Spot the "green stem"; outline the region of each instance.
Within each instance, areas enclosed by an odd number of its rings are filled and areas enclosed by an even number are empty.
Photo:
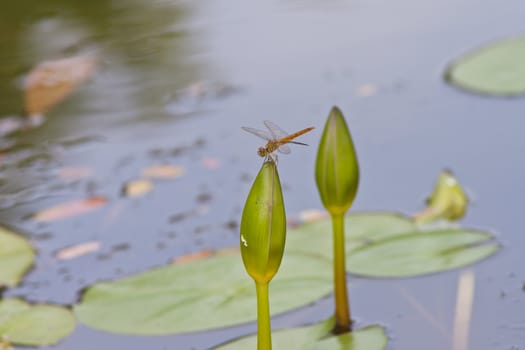
[[[334,268],[334,288],[335,310],[335,315],[336,325],[332,333],[339,334],[351,331],[352,323],[350,316],[350,312],[346,278],[345,251],[344,222],[344,214],[334,214],[332,217],[333,228]]]
[[[256,282],[257,306],[257,321],[258,327],[257,346],[257,350],[272,350],[271,333],[270,315],[269,302],[269,282]]]

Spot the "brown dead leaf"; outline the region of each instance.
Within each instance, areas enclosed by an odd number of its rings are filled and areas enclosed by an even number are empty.
[[[321,210],[313,209],[309,209],[311,210],[305,210],[299,213],[300,221],[303,222],[313,222],[323,220],[329,218],[330,216],[328,212]]]
[[[6,335],[2,335],[1,337],[0,335],[0,350],[13,350],[9,341],[9,339]]]
[[[127,182],[124,187],[123,192],[126,197],[139,197],[151,192],[153,188],[153,184],[150,180],[146,179],[140,179]]]
[[[95,196],[85,199],[63,203],[41,211],[34,214],[30,219],[41,222],[51,222],[87,213],[106,205],[108,201],[106,198],[99,196]]]
[[[59,260],[67,260],[71,259],[88,254],[98,251],[101,247],[101,243],[98,241],[90,241],[92,242],[87,242],[67,247],[60,250],[55,253],[55,257]]]
[[[59,103],[69,95],[81,84],[94,74],[96,69],[97,61],[96,57],[89,55],[84,55],[42,62],[30,71],[25,81],[25,108],[28,115],[37,115],[44,114],[55,105]]]
[[[216,251],[211,249],[207,249],[202,251],[201,251],[177,257],[177,258],[172,259],[171,263],[174,264],[182,263],[191,262],[202,260],[203,260],[211,256],[215,255]]]
[[[58,170],[58,177],[68,180],[73,180],[85,178],[90,177],[93,175],[93,169],[86,167],[65,167]]]
[[[357,96],[362,97],[370,97],[376,95],[378,92],[378,88],[376,85],[372,84],[366,84],[359,87],[356,92]]]
[[[219,168],[221,166],[221,162],[219,159],[215,158],[204,158],[203,160],[202,158],[201,164],[202,164],[204,168],[212,170],[215,169]]]
[[[236,255],[240,253],[240,248],[239,246],[235,246],[233,247],[225,248],[218,250],[217,250],[215,254],[219,256],[225,256]]]
[[[168,165],[156,165],[145,168],[143,172],[143,176],[152,178],[173,179],[181,176],[185,174],[185,170],[182,166]]]

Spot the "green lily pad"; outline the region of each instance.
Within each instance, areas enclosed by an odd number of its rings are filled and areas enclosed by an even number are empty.
[[[111,332],[133,334],[170,334],[197,331],[228,326],[256,320],[256,308],[255,285],[244,269],[240,256],[237,251],[234,255],[219,255],[203,260],[172,265],[160,268],[115,282],[97,284],[89,288],[84,295],[80,304],[75,307],[75,312],[80,321],[91,327]],[[330,293],[332,287],[331,276],[331,261],[321,258],[312,257],[302,254],[290,254],[284,256],[280,271],[270,285],[270,300],[272,313],[275,314],[294,309],[312,302]]]
[[[493,237],[487,233],[460,229],[446,229],[437,231],[409,233],[387,239],[356,249],[347,255],[347,266],[350,273],[371,277],[410,277],[444,271],[468,265],[492,255],[499,249],[500,245],[493,241]]]
[[[185,262],[156,269],[117,281],[97,284],[87,289],[80,303],[75,308],[75,312],[80,321],[93,328],[117,333],[136,334],[169,334],[190,332],[229,326],[256,320],[256,301],[254,284],[244,270],[240,254],[236,251],[227,255],[219,254],[205,260]],[[384,213],[350,214],[345,222],[347,237],[347,265],[350,272],[370,277],[406,277],[447,270],[469,264],[493,254],[499,247],[488,233],[448,228],[429,231],[400,215]],[[304,225],[289,231],[284,258],[279,272],[270,285],[270,300],[272,316],[313,302],[332,292],[332,236],[330,219]]]
[[[403,216],[384,213],[349,214],[345,221],[347,268],[348,272],[366,277],[410,277],[444,271],[468,265],[494,254],[501,247],[489,233],[456,228],[448,224],[439,229],[434,229],[432,225],[417,225],[411,220]],[[287,244],[287,252],[299,251],[304,254],[319,255],[331,260],[332,252],[332,229],[330,220],[323,220],[291,230]]]
[[[3,227],[0,227],[0,287],[7,286],[12,287],[18,284],[23,276],[33,264],[34,258],[34,252],[32,247],[25,239]]]
[[[351,214],[346,217],[345,224],[345,238],[346,252],[348,253],[365,245],[402,234],[418,230],[417,225],[411,220],[401,215],[382,212],[368,213]],[[304,254],[317,255],[322,256],[327,259],[332,260],[333,251],[332,244],[332,221],[328,219],[305,224],[288,232],[285,255],[296,252],[300,252]]]
[[[35,305],[31,305],[20,299],[8,299],[0,300],[0,338],[5,337],[13,344],[24,346],[42,346],[55,344],[68,335],[74,330],[76,323],[74,316],[71,311],[63,307],[41,304]]]
[[[447,80],[453,84],[468,90],[480,93],[504,96],[508,96],[525,94],[525,36],[501,41],[477,50],[467,55],[450,66],[446,74]]]
[[[276,349],[300,350],[382,350],[386,348],[387,340],[384,329],[379,326],[370,326],[348,333],[337,336],[328,335],[333,327],[335,321],[331,318],[315,325],[290,329],[276,331],[272,333],[272,347]],[[255,349],[257,346],[257,338],[255,334],[251,336],[244,337],[234,341],[215,348],[217,350],[236,350]]]

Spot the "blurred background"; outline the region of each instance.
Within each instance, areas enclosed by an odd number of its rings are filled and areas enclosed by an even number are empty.
[[[244,1],[113,0],[79,1],[57,0],[17,0],[3,3],[0,15],[0,222],[26,234],[38,251],[36,266],[19,287],[5,291],[4,296],[25,296],[29,301],[74,304],[81,290],[94,282],[124,276],[168,263],[171,259],[205,249],[235,246],[238,241],[238,224],[244,199],[262,160],[255,153],[263,141],[241,130],[240,126],[263,127],[262,120],[269,119],[291,132],[313,125],[318,128],[300,139],[311,147],[294,147],[292,154],[279,157],[288,217],[296,217],[304,210],[322,208],[312,175],[316,149],[325,118],[333,104],[340,107],[348,120],[360,161],[361,183],[353,211],[385,210],[410,214],[420,209],[440,170],[450,167],[468,190],[472,201],[464,225],[492,231],[505,246],[496,256],[467,269],[475,288],[468,342],[470,349],[525,349],[524,235],[521,223],[525,173],[524,98],[492,98],[468,93],[448,85],[443,78],[446,67],[460,55],[492,41],[524,34],[525,3],[520,0],[365,1],[325,0]],[[351,289],[353,314],[360,322],[385,324],[391,338],[388,349],[452,349],[458,277],[466,271],[455,271],[421,278],[366,281]],[[129,349],[205,349],[254,330],[254,324],[204,333],[150,338],[112,335],[79,325],[73,335],[51,349],[112,349],[123,346]],[[56,205],[94,198],[102,206],[86,214],[48,222],[29,220],[29,216]],[[173,179],[156,182],[147,195],[129,198],[126,186],[152,165],[170,165]],[[55,260],[57,250],[86,241],[103,242],[97,252],[67,261]],[[299,312],[314,322],[331,314],[330,299]],[[293,326],[289,315],[276,317],[275,327]]]

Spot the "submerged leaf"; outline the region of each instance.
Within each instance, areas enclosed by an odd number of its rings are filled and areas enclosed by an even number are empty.
[[[386,349],[387,337],[383,328],[379,326],[370,326],[337,336],[330,335],[330,331],[334,326],[334,319],[327,320],[310,326],[280,330],[272,333],[272,339],[273,345],[275,349],[298,350],[382,350]],[[237,350],[256,349],[257,345],[257,337],[254,335],[241,338],[215,348],[217,350]]]
[[[0,338],[0,350],[13,350],[9,341],[7,337],[5,336],[1,337]]]
[[[217,169],[221,166],[221,162],[220,159],[214,158],[205,158],[201,160],[201,163],[204,168],[212,170]]]
[[[92,242],[87,242],[79,244],[64,248],[60,250],[55,253],[55,257],[59,260],[68,260],[98,251],[102,244],[98,241],[90,241]]]
[[[65,167],[58,170],[58,175],[61,179],[72,180],[87,178],[92,176],[94,172],[92,168],[78,166],[80,167]]]
[[[28,75],[25,81],[25,110],[28,115],[37,115],[44,114],[55,105],[59,103],[72,93],[81,84],[94,74],[98,60],[93,56],[78,56],[43,62],[36,66]]]
[[[465,89],[481,93],[504,96],[508,96],[525,94],[525,37],[519,37],[494,43],[468,54],[456,62],[447,70],[446,75],[447,80],[453,84]]]
[[[140,197],[152,191],[153,189],[153,184],[150,180],[144,179],[140,179],[127,182],[124,187],[123,192],[126,197]]]
[[[17,285],[23,276],[32,265],[35,257],[33,249],[29,243],[22,237],[15,234],[6,228],[0,226],[0,287],[4,286],[8,286],[12,287]]]
[[[55,344],[62,339],[69,335],[74,329],[76,325],[76,321],[71,311],[65,308],[57,306],[43,304],[31,305],[20,299],[4,299],[0,301],[0,337],[6,337],[12,344],[24,346],[42,346]]]
[[[172,179],[177,178],[185,174],[185,170],[182,166],[168,165],[155,165],[146,168],[143,172],[143,176],[151,178],[168,179]]]
[[[31,218],[33,220],[43,222],[50,222],[59,220],[93,211],[107,204],[107,199],[104,197],[94,196],[86,199],[73,201],[57,205],[34,214]]]

